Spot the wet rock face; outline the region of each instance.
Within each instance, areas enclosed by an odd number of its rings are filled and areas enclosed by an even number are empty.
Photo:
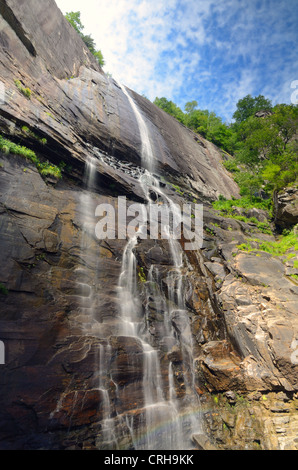
[[[129,424],[142,428],[145,422],[143,352],[140,341],[122,337],[118,285],[125,240],[97,240],[92,229],[84,236],[84,196],[90,195],[93,207],[102,202],[118,203],[115,198],[87,192],[65,179],[54,187],[45,183],[35,168],[20,157],[2,155],[0,172],[1,196],[1,282],[8,288],[8,294],[0,297],[1,323],[1,337],[6,347],[7,363],[1,376],[1,448],[81,448],[134,448]],[[180,346],[179,337],[189,338],[186,331],[191,324],[196,389],[200,396],[205,434],[194,441],[198,447],[227,449],[264,448],[295,448],[297,366],[291,345],[297,326],[295,311],[295,286],[285,277],[282,282],[277,271],[286,269],[279,261],[264,255],[253,258],[252,254],[239,253],[230,260],[229,250],[241,241],[246,224],[240,223],[232,231],[213,226],[219,236],[205,234],[205,245],[201,253],[188,253],[189,264],[184,269],[185,311],[177,305],[166,322],[169,305],[178,296],[177,283],[179,279],[173,268],[168,243],[143,240],[136,246],[136,257],[144,272],[138,281],[143,318],[147,323],[150,344],[158,350],[165,396],[170,394],[168,374],[171,362],[176,397],[183,401],[186,396],[186,378],[191,381],[190,370],[185,370],[185,350]],[[280,390],[284,390],[288,400],[276,399]],[[169,336],[168,325],[174,329],[175,337]],[[225,256],[218,254],[224,245]],[[227,222],[219,217],[222,227]],[[254,390],[260,394],[251,398]],[[267,268],[274,262],[274,270]]]
[[[252,392],[245,396],[241,394],[229,391],[225,393],[213,395],[212,399],[205,405],[206,411],[205,415],[206,419],[207,427],[213,436],[213,442],[217,449],[226,450],[286,450],[297,449],[296,432],[297,434],[297,399],[293,395],[280,392],[275,394],[271,393]]]
[[[20,61],[22,65],[22,71],[32,75],[36,78],[43,68],[44,78],[46,80],[46,67],[54,77],[63,78],[72,76],[77,74],[81,65],[85,61],[86,65],[90,66],[94,69],[98,70],[97,63],[87,49],[79,36],[74,32],[72,27],[64,20],[63,16],[53,0],[46,0],[42,3],[34,4],[34,10],[32,3],[24,1],[10,0],[4,0],[1,4],[0,12],[1,16],[1,42],[6,53],[12,50],[15,59]],[[63,43],[63,47],[58,46]],[[51,53],[55,49],[55,54]]]
[[[95,234],[95,209],[100,203],[111,204],[117,214],[119,196],[126,196],[128,204],[146,200],[140,178],[144,173],[140,157],[141,139],[135,116],[118,83],[106,77],[52,1],[43,2],[4,0],[0,6],[1,78],[5,86],[5,102],[0,104],[0,133],[35,150],[41,160],[68,164],[61,181],[43,179],[34,166],[23,157],[0,154],[0,283],[2,288],[0,292],[0,338],[5,344],[6,364],[0,367],[0,448],[8,449],[132,449],[144,439],[146,423],[161,418],[166,422],[173,418],[173,409],[168,403],[175,399],[185,407],[185,416],[200,396],[199,416],[203,427],[192,439],[197,449],[296,448],[295,433],[297,426],[297,286],[293,278],[294,262],[261,252],[255,254],[242,252],[236,247],[253,236],[271,241],[273,237],[258,232],[256,226],[219,216],[207,202],[219,195],[237,196],[239,191],[222,166],[220,153],[213,145],[186,129],[147,100],[129,90],[145,120],[157,162],[157,186],[174,202],[204,201],[204,242],[201,250],[183,252],[183,266],[179,270],[173,261],[173,252],[167,240],[138,239],[132,254],[135,258],[135,283],[138,295],[130,305],[132,311],[137,302],[139,337],[124,335],[119,282],[127,241],[120,223],[114,239],[98,240]],[[168,442],[172,434],[162,431],[166,443],[175,447],[184,437],[186,423],[172,431],[177,441]],[[95,177],[87,190],[85,164],[92,156],[95,161]],[[156,409],[146,407],[154,383],[156,401],[160,400],[160,384],[167,404],[161,401]],[[48,142],[45,146],[22,131],[24,124]],[[14,82],[17,78],[32,91],[30,99],[19,92]],[[260,221],[267,220],[268,214],[259,211],[253,214]],[[158,192],[151,190],[151,200],[160,203]],[[149,364],[154,374],[149,375],[144,363]]]
[[[14,0],[5,0],[2,7],[1,31],[3,47],[0,52],[2,65],[1,80],[5,87],[5,102],[1,104],[0,122],[2,131],[11,137],[25,140],[20,128],[25,124],[37,135],[48,140],[48,145],[42,149],[42,153],[53,162],[58,163],[62,160],[78,172],[77,177],[81,177],[85,160],[91,145],[107,152],[108,157],[103,164],[100,181],[101,188],[119,183],[115,178],[115,162],[112,157],[140,166],[141,141],[137,122],[127,98],[117,83],[104,75],[97,63],[80,38],[65,19],[52,0],[48,0],[46,5],[31,6],[30,2],[18,2]],[[204,197],[216,198],[220,193],[229,197],[238,195],[238,188],[221,165],[221,156],[216,147],[206,141],[203,147],[199,145],[194,134],[147,100],[130,91],[144,116],[149,129],[152,146],[162,172],[175,175],[181,186],[187,185],[190,194],[194,191]],[[20,80],[22,86],[31,90],[30,98],[23,95],[16,87],[15,80]],[[34,49],[34,55],[24,38],[26,37]],[[132,169],[126,173],[133,177],[136,173]],[[22,35],[17,25],[22,26]]]
[[[117,206],[117,199],[79,189],[71,181],[63,180],[55,186],[47,185],[33,165],[20,157],[3,155],[1,159],[0,184],[5,189],[1,195],[1,232],[0,243],[2,248],[0,278],[9,293],[0,295],[0,332],[6,348],[6,364],[1,375],[1,425],[1,449],[68,448],[129,448],[133,447],[129,423],[134,423],[142,436],[146,415],[143,390],[147,386],[144,374],[144,349],[138,338],[123,336],[118,287],[122,255],[127,240],[97,241],[94,230],[96,219],[91,217],[92,223],[86,233],[86,197],[93,208],[103,202]],[[182,372],[184,358],[178,340],[180,336],[186,337],[189,316],[197,318],[191,311],[174,311],[170,320],[177,331],[177,339],[166,335],[165,320],[169,298],[167,291],[163,295],[162,288],[172,268],[168,243],[153,244],[149,241],[138,247],[138,257],[145,256],[147,265],[143,264],[146,282],[138,280],[140,294],[142,322],[148,321],[148,340],[158,351],[156,357],[161,360],[160,376],[165,386],[164,395],[169,396],[169,361],[173,362],[173,375],[175,394],[183,399],[185,395],[185,376]],[[160,273],[153,284],[147,270],[153,263]],[[150,253],[154,245],[163,256]]]
[[[274,237],[256,232],[250,235],[252,228],[242,223],[237,226],[230,225],[230,230],[224,230],[223,220],[219,225],[215,221],[211,214],[209,227],[213,222],[213,238],[221,257],[213,256],[209,261],[204,263],[209,272],[213,274],[216,285],[216,297],[224,318],[230,341],[234,349],[232,353],[225,345],[226,354],[222,354],[216,344],[211,348],[206,344],[202,365],[213,383],[213,391],[219,390],[220,384],[209,374],[218,369],[218,374],[223,372],[224,356],[227,361],[226,379],[224,388],[235,388],[231,385],[238,381],[239,389],[275,390],[281,388],[293,393],[297,388],[297,362],[294,357],[295,341],[298,330],[296,314],[297,283],[291,275],[292,271],[286,256],[277,256],[258,250],[248,252],[240,250],[238,247],[249,239],[252,244],[254,239],[269,241],[274,241]],[[237,361],[234,354],[236,350],[241,360]],[[226,219],[224,223],[231,224],[233,219]],[[205,221],[209,218],[206,213]],[[231,373],[227,374],[229,368]]]

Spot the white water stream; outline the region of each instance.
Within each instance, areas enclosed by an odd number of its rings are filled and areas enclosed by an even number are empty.
[[[140,294],[138,278],[136,251],[139,242],[138,235],[147,228],[141,225],[135,235],[128,240],[123,252],[121,271],[118,284],[119,322],[117,329],[118,336],[134,338],[141,348],[143,359],[143,377],[141,385],[143,392],[143,407],[136,416],[132,413],[120,411],[118,415],[117,404],[119,398],[116,385],[116,400],[113,404],[109,395],[109,382],[113,381],[109,371],[112,351],[110,344],[100,344],[98,361],[99,377],[98,389],[102,397],[101,407],[102,412],[100,440],[109,444],[109,448],[117,449],[119,439],[115,423],[115,415],[119,423],[124,424],[129,433],[135,450],[186,450],[192,447],[191,434],[200,433],[200,404],[195,388],[194,358],[190,322],[184,300],[183,290],[184,280],[183,272],[184,264],[184,254],[180,244],[175,238],[170,225],[162,228],[167,233],[172,262],[172,266],[166,278],[167,292],[166,297],[162,284],[159,268],[153,264],[150,269],[144,287],[146,300],[145,315]],[[156,175],[155,158],[150,139],[150,133],[139,108],[124,86],[119,85],[128,100],[135,116],[140,134],[142,166],[146,171],[138,178],[148,204],[146,210],[152,204],[156,204],[151,195],[155,194],[164,205],[168,206],[173,214],[181,215],[173,201],[163,191]],[[81,243],[82,271],[88,260],[88,249],[94,229],[94,209],[90,190],[94,188],[97,158],[87,158],[85,168],[85,186],[88,191],[81,195],[81,208],[83,220],[83,234]],[[181,351],[182,359],[179,369],[170,360],[166,366],[161,364],[160,352],[151,344],[150,323],[150,305],[162,316],[163,334],[163,351],[169,355],[174,347]],[[81,313],[90,319],[94,318],[94,285],[80,274],[79,288],[87,293],[82,298]],[[185,393],[182,397],[177,394],[177,373],[184,384]]]
[[[85,318],[83,325],[84,324],[88,329],[87,325],[93,321],[94,311],[93,313],[94,301],[94,287],[90,279],[88,279],[86,274],[89,261],[88,259],[90,251],[94,229],[94,213],[92,196],[90,192],[94,187],[96,175],[96,158],[88,155],[85,162],[84,181],[84,186],[86,190],[80,194],[80,208],[82,224],[82,234],[80,251],[81,263],[81,267],[76,269],[76,273],[80,281],[78,283],[78,291],[81,296],[80,300],[81,306],[80,310],[81,318]]]
[[[183,298],[183,252],[179,243],[171,234],[170,226],[165,228],[169,237],[169,245],[173,263],[173,270],[168,273],[168,302],[162,293],[161,288],[152,293],[152,289],[147,294],[163,314],[165,331],[168,336],[166,341],[170,348],[179,342],[183,358],[183,372],[186,391],[184,400],[178,400],[175,389],[173,364],[169,362],[168,373],[168,383],[166,387],[161,376],[158,352],[148,342],[148,331],[144,329],[144,320],[141,316],[142,309],[137,280],[137,262],[135,254],[135,249],[138,243],[138,233],[128,241],[123,254],[121,274],[119,280],[119,301],[121,308],[122,334],[135,337],[141,342],[143,350],[143,390],[145,407],[144,420],[145,434],[141,439],[131,419],[130,427],[134,441],[135,448],[152,450],[157,449],[187,449],[191,447],[191,435],[200,431],[199,408],[199,400],[195,390],[192,339],[190,324]],[[163,203],[168,205],[173,212],[176,206],[162,190],[157,179],[153,174],[155,170],[155,160],[146,123],[136,104],[124,86],[119,85],[129,102],[137,120],[142,146],[142,166],[147,169],[140,178],[140,182],[149,205],[154,203],[150,196],[152,190],[162,199]],[[152,266],[148,280],[150,285],[157,284],[158,270]],[[182,326],[177,334],[173,326],[173,319]],[[168,394],[164,393],[168,386]],[[140,226],[139,233],[144,228]]]

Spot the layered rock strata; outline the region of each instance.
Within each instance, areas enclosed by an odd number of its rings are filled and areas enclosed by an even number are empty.
[[[1,396],[0,445],[1,449],[133,449],[138,444],[130,423],[143,434],[145,409],[144,347],[140,339],[124,337],[120,321],[119,282],[127,239],[98,240],[95,234],[95,208],[104,202],[118,209],[118,196],[126,196],[128,202],[146,202],[140,177],[145,172],[141,159],[141,138],[137,121],[129,103],[119,84],[105,75],[52,0],[46,2],[3,0],[0,11],[1,79],[5,92],[0,108],[1,135],[34,149],[40,159],[65,164],[62,181],[42,177],[34,165],[20,156],[1,154],[0,164],[0,247],[0,282],[3,287],[0,294],[0,338],[5,346],[5,365],[0,365]],[[156,177],[165,195],[178,204],[195,201],[204,203],[204,243],[201,250],[185,251],[181,271],[178,277],[167,240],[139,240],[135,248],[138,300],[147,340],[158,356],[164,398],[193,405],[193,396],[186,394],[192,381],[200,404],[198,412],[200,427],[192,442],[196,448],[241,449],[297,449],[297,353],[298,345],[297,304],[297,283],[289,271],[295,267],[293,261],[274,257],[264,252],[247,253],[237,247],[253,238],[273,240],[273,236],[260,233],[257,226],[220,216],[209,203],[221,194],[228,198],[239,195],[238,188],[221,164],[221,153],[215,146],[188,130],[144,98],[129,90],[147,125],[156,161]],[[191,329],[192,357],[186,360],[182,341],[189,324]],[[91,186],[86,179],[86,162],[95,159],[95,173]],[[17,79],[32,92],[27,98],[15,85]],[[174,333],[173,345],[165,340],[169,325]],[[177,299],[183,293],[183,310]],[[24,134],[24,125],[33,132]],[[267,220],[268,214],[257,214]]]

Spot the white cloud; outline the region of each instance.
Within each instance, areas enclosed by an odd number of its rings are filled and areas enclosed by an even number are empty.
[[[64,13],[68,11],[81,11],[81,17],[86,32],[90,32],[96,41],[97,47],[101,49],[106,63],[105,70],[111,73],[117,79],[137,91],[146,93],[150,99],[160,94],[168,96],[172,94],[175,87],[179,88],[184,79],[184,74],[193,72],[199,61],[199,52],[194,52],[190,57],[187,51],[188,42],[190,38],[200,43],[204,42],[205,36],[202,20],[203,16],[209,9],[210,2],[201,2],[191,1],[186,3],[182,11],[177,10],[178,0],[165,0],[160,2],[131,0],[90,0],[83,3],[76,0],[55,0]],[[165,77],[161,80],[157,77],[159,69],[163,69]],[[179,55],[174,56],[179,48]]]
[[[238,100],[247,94],[263,94],[267,97],[277,100],[287,95],[287,82],[298,78],[292,74],[298,71],[295,59],[295,28],[287,26],[293,15],[291,8],[296,0],[251,0],[247,2],[239,0],[169,0],[86,0],[55,0],[62,11],[81,11],[81,17],[86,32],[92,35],[103,54],[106,63],[105,70],[111,73],[117,80],[152,100],[157,96],[164,96],[174,101],[181,107],[189,100],[197,100],[203,107],[214,111],[226,118],[232,115]]]

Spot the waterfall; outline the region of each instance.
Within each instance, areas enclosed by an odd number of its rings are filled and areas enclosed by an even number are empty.
[[[140,133],[142,147],[141,151],[142,163],[143,167],[151,172],[153,171],[154,157],[151,145],[147,126],[136,104],[129,94],[124,86],[120,83],[120,87],[127,98],[130,104],[136,118],[138,125]]]
[[[117,438],[115,429],[114,424],[114,420],[112,417],[112,412],[108,388],[106,382],[106,378],[108,374],[109,364],[111,353],[111,347],[108,343],[108,346],[100,345],[99,352],[99,386],[98,388],[102,395],[102,401],[101,405],[102,413],[102,417],[101,426],[102,430],[101,435],[101,439],[111,448],[117,448]]]
[[[122,330],[122,335],[135,337],[139,342],[143,350],[143,385],[144,407],[141,428],[145,428],[146,432],[140,432],[140,429],[135,429],[135,424],[133,418],[130,422],[129,427],[133,440],[135,449],[140,450],[169,449],[167,450],[178,448],[178,433],[173,431],[173,427],[178,420],[178,415],[175,408],[171,402],[167,402],[164,395],[158,353],[146,340],[146,331],[144,332],[144,323],[141,317],[142,312],[137,285],[136,272],[137,261],[134,253],[134,249],[137,244],[137,235],[128,241],[123,254],[121,274],[119,280],[119,299],[121,314]],[[159,426],[163,422],[164,429],[160,431]]]
[[[179,346],[182,354],[182,369],[185,385],[185,395],[183,399],[177,397],[175,386],[175,375],[173,362],[169,361],[167,378],[161,376],[159,352],[150,344],[149,323],[149,311],[147,306],[144,319],[137,281],[137,262],[135,251],[138,244],[138,231],[127,243],[123,253],[121,273],[119,279],[119,303],[121,312],[122,332],[123,336],[132,336],[138,338],[142,346],[143,352],[143,389],[144,407],[142,425],[146,431],[142,433],[136,426],[132,417],[127,421],[135,448],[152,450],[157,449],[189,449],[191,445],[191,435],[200,431],[199,408],[199,399],[195,390],[195,378],[191,329],[183,294],[183,251],[168,225],[165,229],[169,236],[169,245],[173,266],[168,275],[168,300],[164,294],[160,284],[158,268],[151,267],[145,289],[148,306],[151,300],[156,310],[163,315],[163,337],[159,339],[164,342],[167,353],[171,353],[172,347]],[[154,174],[155,167],[154,156],[146,123],[136,104],[124,86],[120,85],[131,106],[137,121],[142,145],[141,155],[142,166],[147,170],[138,178],[149,206],[154,203],[151,198],[152,191],[167,205],[175,212],[176,207],[172,200],[162,191],[158,179]],[[139,233],[144,228],[140,226]]]
[[[92,324],[94,315],[94,286],[97,280],[88,279],[86,273],[86,266],[88,266],[90,254],[90,250],[92,242],[94,229],[94,208],[92,196],[90,192],[95,184],[97,158],[88,155],[85,161],[85,168],[83,181],[84,189],[80,195],[80,217],[82,228],[82,233],[80,251],[81,267],[76,269],[76,273],[79,281],[77,281],[78,289],[78,293],[80,297],[80,307],[79,311],[84,321],[83,323],[86,327],[86,331],[88,331],[87,325]]]
[[[82,266],[76,270],[80,278],[80,282],[78,282],[78,290],[80,294],[84,290],[89,295],[81,296],[81,303],[80,314],[84,316],[83,325],[83,331],[85,327],[86,334],[90,334],[90,330],[94,332],[94,336],[101,338],[100,325],[96,318],[96,295],[95,295],[98,279],[99,260],[96,264],[94,279],[85,279],[85,265],[95,262],[92,258],[92,248],[96,246],[94,239],[94,200],[91,191],[95,189],[97,167],[99,154],[97,157],[88,155],[85,161],[85,168],[83,180],[84,188],[80,196],[80,214],[82,230],[80,257]],[[101,421],[100,446],[103,441],[105,444],[105,448],[118,449],[117,436],[114,423],[112,404],[109,393],[109,385],[111,381],[109,374],[111,355],[111,345],[106,341],[99,345],[99,352],[95,362],[95,367],[98,371],[98,383],[97,388],[101,395],[101,401],[100,405],[101,415]]]
[[[119,301],[121,312],[122,328],[121,328],[123,336],[132,336],[137,337],[137,317],[140,309],[140,305],[137,288],[137,277],[136,268],[137,262],[133,250],[137,243],[137,237],[135,237],[130,239],[126,246],[123,254],[122,267],[119,283]]]
[[[184,279],[185,255],[170,223],[163,228],[168,238],[171,263],[166,276],[153,263],[140,289],[137,253],[142,231],[147,230],[147,224],[139,227],[137,232],[127,240],[123,252],[117,291],[119,312],[116,334],[114,338],[102,340],[101,325],[97,321],[96,294],[97,282],[96,266],[94,279],[84,278],[85,266],[94,262],[94,201],[91,191],[95,186],[96,168],[98,159],[104,159],[100,152],[95,152],[96,157],[88,157],[85,164],[84,185],[86,190],[81,193],[80,208],[82,232],[78,289],[81,296],[80,315],[84,317],[82,324],[87,326],[86,331],[90,335],[90,328],[100,341],[98,361],[96,365],[98,372],[98,388],[101,398],[99,413],[101,417],[97,445],[101,449],[133,448],[137,450],[186,450],[192,447],[192,434],[200,432],[200,412],[199,401],[195,388],[195,371],[193,361],[193,349],[190,322],[184,299]],[[124,86],[120,85],[121,89],[128,100],[137,122],[140,134],[142,166],[144,170],[139,172],[138,179],[147,203],[143,207],[146,212],[158,202],[169,208],[175,217],[181,217],[179,208],[169,197],[161,187],[159,178],[156,174],[154,153],[150,142],[150,133],[140,110]],[[119,342],[124,349],[127,347],[125,363],[120,366],[134,371],[137,366],[141,374],[134,377],[127,388],[112,375],[111,363],[117,356],[113,341]],[[137,393],[137,403],[126,407],[126,400],[130,401],[130,393]],[[152,321],[152,310],[159,318],[158,322]],[[138,348],[138,354],[134,355],[132,345]],[[164,283],[168,286],[165,293]]]

